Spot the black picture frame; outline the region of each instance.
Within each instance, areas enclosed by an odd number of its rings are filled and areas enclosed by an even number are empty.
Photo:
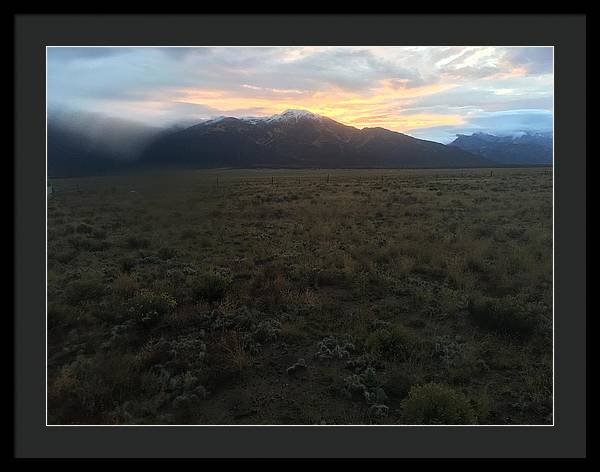
[[[15,258],[14,366],[14,456],[24,457],[584,457],[586,453],[586,17],[582,15],[14,15]],[[438,427],[405,426],[351,427],[338,426],[245,427],[138,427],[112,426],[74,427],[46,426],[45,405],[45,230],[46,205],[45,140],[45,84],[46,46],[56,45],[527,45],[555,46],[555,226],[554,230],[555,338],[555,422],[553,426],[509,427],[496,426]]]

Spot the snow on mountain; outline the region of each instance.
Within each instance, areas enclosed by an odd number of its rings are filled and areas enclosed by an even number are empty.
[[[321,116],[306,110],[294,109],[289,109],[281,113],[274,115],[266,119],[267,123],[286,121],[294,121],[296,122],[302,119],[321,120],[322,118]]]
[[[294,109],[289,109],[281,113],[266,117],[239,117],[237,119],[253,125],[264,123],[269,123],[267,124],[282,122],[296,122],[307,119],[310,120],[316,120],[320,121],[324,117],[306,110]],[[203,121],[197,124],[209,125],[215,124],[231,117],[224,116],[220,116]]]

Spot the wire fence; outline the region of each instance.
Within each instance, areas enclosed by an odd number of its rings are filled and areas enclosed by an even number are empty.
[[[533,173],[552,177],[552,168],[532,168],[460,169],[445,169],[339,170],[318,172],[302,170],[293,171],[265,170],[199,171],[153,174],[137,174],[59,179],[51,179],[54,193],[63,193],[80,192],[90,188],[109,190],[121,192],[127,190],[132,193],[154,189],[203,190],[211,191],[238,188],[307,188],[325,186],[355,185],[366,186],[427,184],[433,182],[455,182],[486,179],[499,180],[510,178],[527,177]]]

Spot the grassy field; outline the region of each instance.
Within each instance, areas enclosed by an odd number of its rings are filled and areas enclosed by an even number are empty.
[[[193,171],[175,174],[52,180],[56,192],[48,201],[48,417],[50,424],[552,424],[552,173],[550,168],[479,170],[245,170]]]

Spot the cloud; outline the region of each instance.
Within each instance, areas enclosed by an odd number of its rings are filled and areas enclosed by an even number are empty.
[[[507,132],[507,133],[526,130],[547,131],[552,129],[552,112],[544,110],[509,110],[505,111],[484,113],[478,116],[475,116],[470,119],[470,123],[477,127],[500,132]]]
[[[553,72],[553,52],[552,48],[546,47],[520,47],[516,48],[507,48],[506,57],[509,62],[517,66],[523,66],[530,74],[547,74]]]
[[[399,131],[439,129],[462,125],[485,126],[475,120],[498,112],[496,124],[514,122],[516,117],[500,113],[521,110],[540,110],[548,113],[553,107],[552,48],[472,47],[340,47],[310,46],[306,47],[262,47],[48,48],[48,104],[95,112],[154,125],[166,125],[220,116],[265,115],[278,113],[287,108],[304,108],[354,126],[380,126]]]
[[[110,47],[48,47],[48,58],[52,60],[53,63],[56,62],[85,61],[96,60],[108,57],[126,54],[133,52],[132,48]]]
[[[545,110],[529,110],[525,109],[494,112],[483,112],[474,114],[458,125],[447,125],[427,127],[409,130],[408,133],[414,136],[446,143],[450,142],[459,134],[470,134],[476,132],[485,132],[498,135],[513,135],[524,131],[537,132],[553,131],[553,119],[552,112]]]

